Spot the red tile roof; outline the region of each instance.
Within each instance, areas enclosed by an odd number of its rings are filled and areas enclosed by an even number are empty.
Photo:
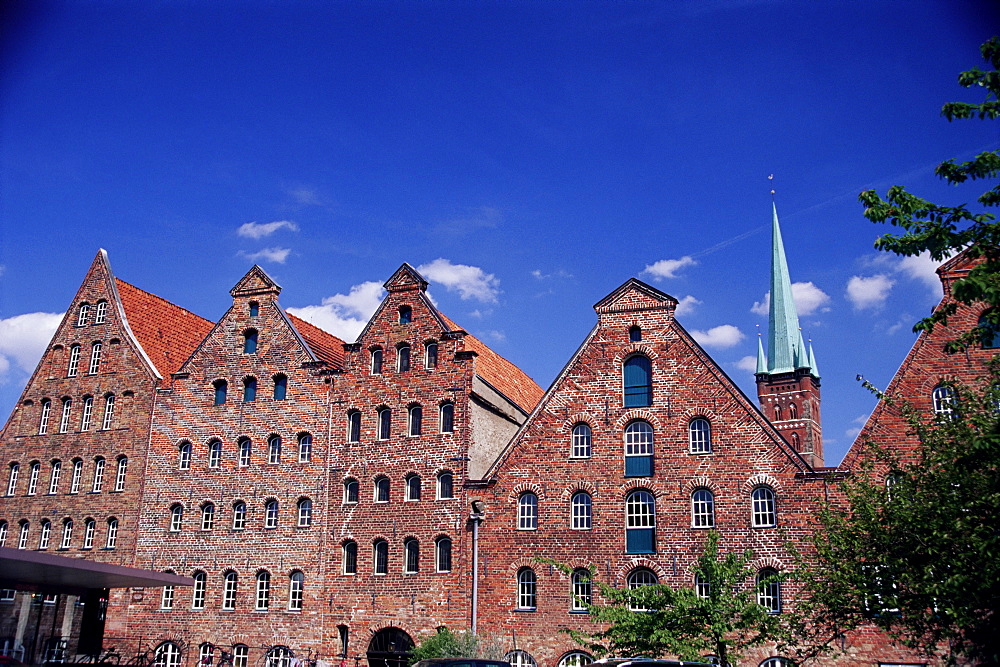
[[[330,368],[342,368],[344,359],[344,341],[306,321],[293,315],[286,313],[289,319],[312,350],[318,359],[326,362]]]
[[[164,386],[170,387],[171,374],[176,372],[213,328],[213,323],[189,311],[116,278],[116,286],[131,330],[159,373],[163,375]]]

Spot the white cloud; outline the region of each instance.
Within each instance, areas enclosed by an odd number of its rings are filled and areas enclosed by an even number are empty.
[[[817,311],[825,312],[829,310],[828,304],[831,298],[824,291],[811,282],[799,282],[791,284],[793,300],[798,316],[810,316]],[[751,312],[766,317],[769,313],[770,299],[770,292],[768,290],[762,301],[754,303]]]
[[[675,310],[675,316],[684,316],[693,312],[696,306],[702,304],[702,302],[691,295],[681,298]]]
[[[677,272],[686,267],[697,265],[697,261],[689,256],[684,256],[679,259],[660,260],[651,265],[647,265],[642,273],[652,276],[655,280],[670,279],[677,277]]]
[[[868,420],[868,415],[864,414],[854,419],[851,423],[853,426],[845,430],[845,436],[852,440],[858,436],[862,428]]]
[[[248,222],[240,226],[237,231],[238,236],[254,239],[259,239],[268,236],[282,228],[286,228],[292,231],[298,231],[298,225],[291,221],[284,220],[266,223]]]
[[[924,283],[939,298],[943,295],[940,279],[935,271],[940,264],[933,260],[928,253],[924,252],[919,255],[900,258],[897,270],[910,278]]]
[[[314,305],[297,308],[287,308],[288,312],[329,332],[348,342],[355,340],[380,304],[384,294],[382,283],[375,281],[368,281],[352,287],[348,294],[338,294],[323,299],[321,305]]]
[[[0,320],[0,383],[6,382],[11,371],[15,368],[28,373],[32,372],[64,315],[62,314],[35,312],[15,316]]]
[[[546,280],[554,277],[566,279],[574,277],[570,273],[562,269],[560,269],[552,273],[545,274],[540,270],[536,269],[536,270],[531,271],[531,275],[538,280]]]
[[[757,357],[754,355],[748,355],[743,357],[734,364],[736,368],[742,371],[752,372],[756,372],[757,368]]]
[[[315,190],[305,187],[291,188],[287,192],[297,204],[302,206],[315,205],[320,205],[322,201],[319,195]]]
[[[726,324],[714,327],[706,331],[698,330],[693,330],[690,332],[693,338],[700,344],[705,347],[721,349],[732,347],[740,342],[744,337],[743,333],[735,326]]]
[[[463,300],[472,299],[487,303],[495,303],[500,292],[499,287],[499,280],[492,274],[488,274],[478,267],[451,263],[449,259],[439,258],[429,263],[420,266],[416,269],[431,281],[442,285],[449,291],[457,291]]]
[[[291,251],[289,248],[271,247],[273,248],[266,248],[254,253],[248,253],[240,252],[241,255],[252,261],[256,261],[261,260],[275,263],[284,264]]]
[[[489,330],[479,335],[480,337],[488,340],[495,343],[501,343],[506,341],[506,335],[502,331],[496,330]]]
[[[846,290],[846,296],[856,310],[877,309],[883,305],[895,281],[883,273],[868,277],[854,276],[850,278]]]

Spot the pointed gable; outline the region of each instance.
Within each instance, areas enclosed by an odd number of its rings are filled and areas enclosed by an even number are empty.
[[[404,263],[384,284],[385,289],[390,292],[398,292],[415,290],[426,291],[428,285],[428,281],[408,263]]]
[[[635,278],[631,278],[596,304],[594,308],[599,314],[640,310],[656,308],[666,308],[672,314],[678,303],[675,298]]]
[[[275,300],[280,293],[281,287],[258,265],[254,265],[242,279],[230,290],[230,294],[235,298],[247,298],[255,296],[262,296],[266,295]]]

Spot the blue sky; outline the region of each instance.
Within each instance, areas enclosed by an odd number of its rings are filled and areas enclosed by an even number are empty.
[[[116,276],[214,320],[228,308],[228,290],[256,262],[283,286],[282,305],[349,339],[377,301],[378,287],[404,260],[422,269],[442,310],[547,387],[596,320],[591,305],[634,275],[682,300],[679,319],[750,396],[755,395],[751,368],[768,280],[770,191],[773,184],[805,336],[812,338],[822,376],[827,464],[837,464],[874,402],[854,379],[858,374],[885,386],[915,338],[909,327],[940,298],[930,262],[876,254],[871,243],[883,230],[863,218],[857,192],[899,184],[941,203],[973,202],[982,187],[947,188],[932,175],[936,163],[1000,147],[999,126],[978,121],[949,123],[938,115],[943,102],[983,98],[956,85],[957,72],[982,63],[977,49],[1000,25],[994,2],[941,1],[409,2],[4,2],[0,57],[0,411],[7,415],[98,248],[107,248]]]

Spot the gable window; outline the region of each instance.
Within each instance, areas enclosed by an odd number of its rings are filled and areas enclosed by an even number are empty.
[[[440,406],[439,412],[440,432],[443,433],[454,433],[454,404],[450,403],[445,403]]]
[[[80,327],[88,325],[90,310],[90,305],[87,303],[82,303],[79,308],[77,321],[76,326]]]
[[[571,522],[571,528],[578,530],[589,530],[592,526],[592,499],[589,493],[583,491],[579,491],[573,494],[571,502],[571,509],[572,513]]]
[[[58,493],[58,489],[61,473],[62,463],[58,460],[54,460],[51,464],[50,486],[49,484],[48,494],[51,495]]]
[[[352,479],[348,479],[344,481],[344,487],[343,502],[346,504],[353,504],[359,502],[359,481]]]
[[[215,506],[214,504],[209,502],[204,504],[202,507],[202,512],[201,531],[210,531],[214,529]]]
[[[398,320],[400,324],[407,324],[412,322],[412,310],[410,306],[404,305],[399,307],[398,314],[399,312],[399,320]]]
[[[192,457],[192,445],[188,442],[182,442],[178,447],[178,468],[181,470],[186,470],[190,469]]]
[[[407,538],[404,542],[404,572],[409,573],[417,573],[419,570],[419,542],[414,538]]]
[[[589,571],[582,568],[578,568],[573,571],[571,576],[570,591],[570,611],[575,612],[586,612],[588,607],[592,602],[592,590],[591,575]]]
[[[347,413],[347,442],[359,442],[360,438],[361,424],[361,412],[354,410]]]
[[[6,495],[11,496],[15,495],[16,491],[19,473],[19,464],[15,462],[10,464],[9,465],[9,475]]]
[[[265,503],[265,512],[264,529],[275,529],[278,525],[279,505],[277,501],[272,499]]]
[[[577,423],[572,430],[572,435],[571,458],[590,458],[592,453],[592,431],[589,425],[585,423]]]
[[[113,488],[113,492],[123,492],[125,487],[125,482],[127,470],[127,464],[128,460],[126,456],[122,455],[117,458],[117,462],[115,480]]]
[[[33,461],[29,467],[29,480],[26,495],[31,496],[36,495],[38,483],[40,476],[40,470],[41,464],[37,461]]]
[[[406,479],[406,492],[405,501],[419,501],[421,497],[421,478],[415,474],[411,474]]]
[[[436,368],[438,364],[438,344],[432,341],[425,344],[424,366],[428,369]]]
[[[387,574],[388,568],[388,542],[384,540],[376,540],[373,544],[373,573],[377,575],[383,575]]]
[[[626,553],[634,554],[639,553],[655,553],[655,500],[652,494],[645,490],[635,490],[628,494],[625,505],[626,521]]]
[[[208,443],[208,468],[218,468],[221,464],[222,443],[218,440],[213,440]]]
[[[281,440],[280,436],[275,434],[270,436],[268,440],[268,464],[279,464],[281,460]]]
[[[629,342],[641,342],[642,336],[641,327],[634,325],[629,328]]]
[[[66,518],[63,522],[63,531],[60,545],[60,549],[69,549],[72,543],[73,525],[73,520]],[[27,522],[23,525],[26,526]]]
[[[390,480],[386,477],[384,476],[376,478],[374,485],[374,501],[378,503],[387,503],[390,499]]]
[[[112,428],[115,402],[115,395],[109,395],[105,397],[105,406],[101,429],[104,430],[109,430]]]
[[[449,499],[453,498],[453,476],[451,472],[443,471],[437,475],[437,499]]]
[[[72,399],[68,398],[64,398],[62,401],[62,405],[61,416],[58,429],[58,433],[65,433],[68,431],[72,407]]]
[[[714,495],[707,489],[696,489],[691,496],[692,528],[711,528],[715,525],[714,521],[715,517],[714,510]]]
[[[97,493],[101,492],[103,485],[103,479],[106,462],[104,458],[100,457],[95,459],[95,465],[91,493]]]
[[[288,611],[301,611],[303,607],[304,595],[304,574],[299,571],[293,571],[289,577],[288,606]]]
[[[51,522],[44,518],[40,523],[40,533],[38,547],[39,550],[44,550],[48,548],[51,534]]]
[[[246,467],[250,465],[252,452],[252,443],[251,439],[245,437],[240,439],[239,444],[239,458],[238,465],[241,467]]]
[[[236,501],[232,507],[233,515],[232,530],[244,530],[246,526],[247,510],[246,503],[242,501]]]
[[[383,371],[383,351],[379,348],[371,349],[371,374],[381,374]]]
[[[952,419],[955,415],[955,394],[953,389],[948,386],[939,385],[932,390],[932,401],[934,413],[947,419]]]
[[[757,587],[757,602],[770,613],[776,614],[781,612],[781,588],[778,573],[774,568],[764,568],[758,572],[756,579]]]
[[[82,481],[83,463],[82,459],[74,459],[71,479],[70,494],[75,494],[79,493],[80,486]]]
[[[79,362],[81,353],[81,347],[79,344],[71,345],[69,361],[67,372],[67,377],[76,377],[78,373]]]
[[[40,435],[46,435],[51,409],[51,400],[47,399],[43,399],[41,402],[41,409],[38,433]]]
[[[253,301],[248,303],[249,317],[255,317],[259,316],[259,302]]]
[[[518,595],[517,598],[517,609],[524,610],[535,610],[537,604],[536,589],[537,581],[535,573],[531,568],[525,567],[519,570],[517,576]]]
[[[98,373],[99,371],[101,359],[102,343],[96,342],[92,344],[92,348],[88,370],[88,374],[93,375]]]
[[[244,380],[243,402],[251,402],[255,401],[257,388],[257,382],[256,378],[250,377]]]
[[[225,379],[215,380],[213,384],[214,390],[214,405],[224,405],[227,399],[228,383]]]
[[[118,530],[118,520],[115,518],[109,518],[107,521],[107,531],[106,536],[105,549],[115,549],[117,540]]]
[[[101,324],[105,323],[108,309],[108,301],[102,300],[97,302],[96,307],[94,320],[94,324]]]
[[[409,408],[408,417],[408,432],[410,436],[420,436],[422,433],[422,407],[418,405],[414,405]]]
[[[302,528],[310,527],[312,524],[312,518],[313,504],[310,498],[301,498],[297,504],[297,527]]]
[[[183,519],[183,506],[179,504],[175,504],[170,507],[170,519],[169,528],[170,532],[177,532],[181,531]]]
[[[406,372],[410,370],[410,346],[407,344],[400,344],[397,348],[397,372]]]
[[[752,525],[755,527],[774,527],[776,522],[775,493],[770,487],[764,486],[759,486],[752,490]]]
[[[84,398],[82,414],[80,428],[81,432],[89,431],[93,413],[94,398],[91,395]]]
[[[307,463],[311,461],[312,451],[312,436],[308,433],[300,433],[298,436],[298,459],[299,463]]]
[[[274,376],[273,400],[277,401],[280,400],[285,400],[287,391],[287,377],[282,374]]]
[[[258,344],[258,332],[254,329],[249,329],[244,332],[243,336],[244,338],[243,353],[247,354],[256,353]]]
[[[533,530],[537,529],[538,523],[538,500],[536,495],[530,492],[526,492],[521,494],[518,500],[518,530]]]
[[[435,566],[437,572],[450,572],[452,569],[452,542],[450,538],[443,536],[437,538],[435,542]]]
[[[348,574],[353,575],[357,573],[357,543],[353,541],[347,541],[342,546],[342,570],[343,574]]]
[[[388,408],[381,408],[378,412],[378,431],[377,438],[380,440],[386,440],[390,438],[391,428],[391,410]]]
[[[646,407],[652,405],[651,361],[648,357],[641,355],[633,355],[626,360],[623,367],[624,391],[624,407]]]
[[[260,610],[266,610],[269,608],[270,594],[270,573],[266,571],[261,571],[256,576],[256,600],[255,609]]]
[[[225,573],[223,583],[223,594],[222,609],[227,610],[235,609],[236,603],[236,598],[238,587],[238,577],[237,572],[229,571]]]
[[[689,424],[689,451],[693,454],[699,454],[712,453],[711,426],[707,419],[699,417],[691,420]]]
[[[88,550],[93,548],[94,540],[96,532],[96,521],[90,517],[85,520],[85,525],[84,538],[82,548]]]
[[[625,476],[632,477],[647,477],[653,474],[653,451],[654,442],[652,426],[647,421],[637,420],[627,426],[624,433],[625,447]]]

